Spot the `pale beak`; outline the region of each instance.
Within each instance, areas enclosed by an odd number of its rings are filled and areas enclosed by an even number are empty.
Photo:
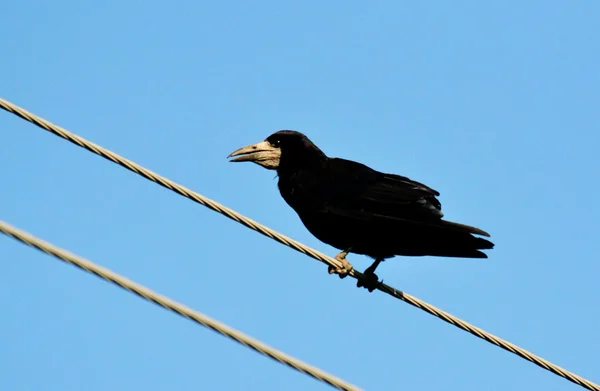
[[[264,141],[259,143],[241,148],[231,153],[228,158],[239,156],[229,161],[232,162],[253,162],[265,168],[273,170],[277,169],[279,166],[281,155],[281,149],[274,147],[267,141]]]

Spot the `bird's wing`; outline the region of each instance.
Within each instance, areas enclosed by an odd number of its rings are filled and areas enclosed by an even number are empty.
[[[362,214],[366,216],[385,216],[405,219],[430,220],[437,220],[444,216],[441,211],[441,204],[437,198],[439,192],[423,184],[402,176],[382,173],[356,162],[340,159],[330,159],[329,171],[335,173],[328,182],[330,198],[327,204],[328,209],[337,209],[339,214],[344,211]]]
[[[405,225],[427,226],[431,228],[489,236],[487,232],[472,226],[442,220],[441,204],[437,198],[439,192],[423,184],[402,176],[382,173],[356,162],[339,159],[331,159],[328,171],[332,174],[327,182],[328,189],[321,194],[327,194],[321,213],[331,216],[336,216],[349,224],[357,223],[376,226],[380,224],[395,226],[397,224]]]
[[[412,205],[419,208],[426,207],[432,213],[436,214],[435,211],[441,211],[441,205],[435,196],[440,196],[438,192],[420,183],[398,175],[377,173],[373,179],[364,184],[360,192],[355,195],[367,201],[379,204],[385,204],[403,206]]]

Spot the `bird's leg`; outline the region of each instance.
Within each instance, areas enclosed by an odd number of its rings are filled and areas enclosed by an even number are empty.
[[[359,279],[357,283],[357,287],[363,287],[367,289],[371,292],[376,289],[379,284],[378,277],[374,272],[379,265],[384,259],[380,258],[374,261],[373,264],[366,269],[363,274],[366,280],[367,281],[363,281]]]
[[[328,270],[329,274],[338,274],[340,278],[345,278],[349,273],[349,272],[353,270],[353,266],[346,260],[346,256],[347,256],[351,249],[350,248],[335,256],[335,259],[342,263],[341,268],[334,267],[329,265]]]

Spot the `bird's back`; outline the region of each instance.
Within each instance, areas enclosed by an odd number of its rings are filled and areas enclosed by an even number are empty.
[[[279,189],[282,196],[290,206],[298,212],[315,212],[330,209],[335,209],[340,211],[355,212],[408,219],[438,219],[442,217],[441,205],[437,199],[438,192],[422,184],[401,176],[381,173],[363,164],[348,160],[336,158],[329,158],[317,167],[296,170],[292,173],[279,173]]]

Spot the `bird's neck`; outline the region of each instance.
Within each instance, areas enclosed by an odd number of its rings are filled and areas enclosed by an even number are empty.
[[[325,164],[327,160],[327,156],[319,150],[315,151],[307,151],[301,155],[295,155],[293,161],[292,159],[286,160],[283,155],[278,169],[277,169],[279,177],[284,176],[289,177],[300,171],[312,171],[321,169]]]

